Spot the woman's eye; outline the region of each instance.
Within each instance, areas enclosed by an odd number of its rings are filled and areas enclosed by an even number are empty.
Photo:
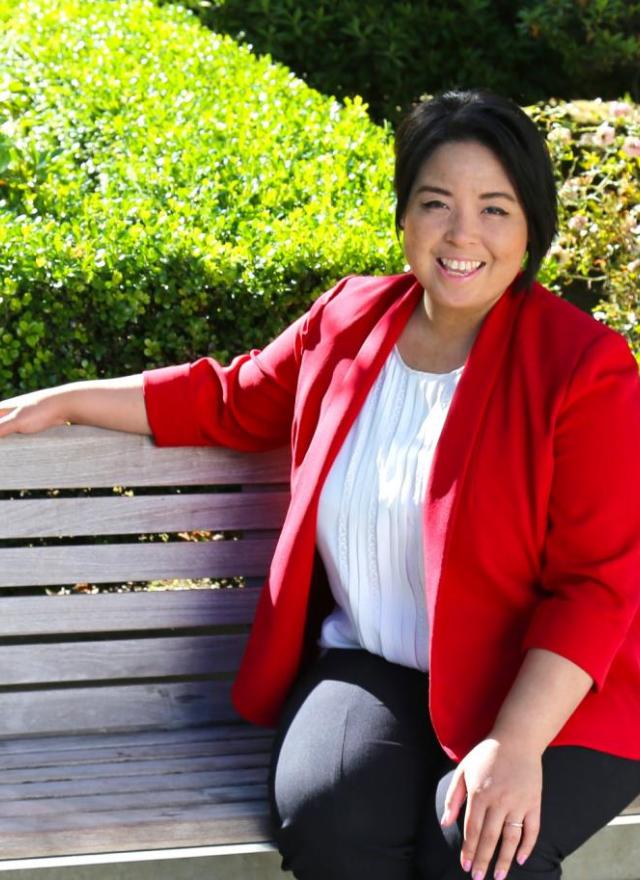
[[[446,207],[446,204],[439,200],[431,200],[422,203],[421,207],[425,209],[431,209],[443,207]]]
[[[507,216],[507,211],[500,207],[496,206],[488,206],[484,209],[486,213],[497,216]]]

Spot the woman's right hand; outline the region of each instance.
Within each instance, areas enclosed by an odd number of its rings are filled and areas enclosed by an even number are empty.
[[[0,402],[0,437],[15,433],[29,434],[40,432],[56,425],[64,424],[67,418],[63,410],[62,397],[55,393],[56,389],[50,389],[28,393]]]

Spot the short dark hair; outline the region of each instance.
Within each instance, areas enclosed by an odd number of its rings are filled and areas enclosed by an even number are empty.
[[[399,232],[413,185],[422,165],[439,146],[451,142],[477,142],[489,148],[503,166],[523,206],[528,228],[527,263],[520,281],[520,288],[530,288],[556,232],[557,224],[557,195],[551,161],[544,138],[534,123],[515,102],[484,89],[447,91],[415,105],[398,126],[395,141],[396,230]]]

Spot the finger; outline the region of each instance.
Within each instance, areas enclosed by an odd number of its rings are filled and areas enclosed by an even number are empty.
[[[472,860],[472,866],[471,870],[473,880],[482,880],[486,875],[490,863],[500,839],[504,822],[504,814],[501,810],[498,814],[489,810],[485,812],[481,830],[477,842]]]
[[[463,837],[463,841],[461,849],[461,865],[465,871],[469,871],[473,864],[481,835],[486,815],[486,810],[481,799],[471,795],[468,800],[464,822]]]
[[[446,827],[456,821],[460,810],[466,798],[466,787],[463,770],[459,764],[453,776],[445,797],[444,812],[441,820],[441,824]]]
[[[4,436],[15,432],[15,426],[16,410],[9,411],[6,415],[2,415],[3,411],[0,409],[0,436]]]
[[[540,828],[540,808],[525,817],[523,833],[517,853],[516,860],[521,866],[525,862],[531,853],[534,847],[538,837]]]
[[[519,820],[507,817],[502,830],[502,840],[494,872],[494,880],[505,880],[511,865],[517,849],[523,837],[523,828],[508,823],[513,822],[518,822]]]

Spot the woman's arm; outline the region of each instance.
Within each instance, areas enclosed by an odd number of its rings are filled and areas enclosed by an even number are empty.
[[[464,757],[456,769],[448,791],[442,825],[447,826],[455,821],[466,797],[467,801],[461,859],[464,870],[471,870],[473,880],[483,879],[501,837],[501,844],[494,874],[495,880],[504,880],[517,850],[517,860],[521,865],[529,855],[538,836],[542,785],[541,755],[592,687],[593,679],[581,668],[561,655],[542,649],[531,649],[527,653],[517,677],[502,705],[490,734]],[[523,828],[504,823],[523,822]]]
[[[13,433],[35,433],[66,422],[85,425],[90,425],[141,434],[151,434],[143,394],[142,374],[120,378],[78,382],[42,390],[22,395],[0,402],[0,437]]]

